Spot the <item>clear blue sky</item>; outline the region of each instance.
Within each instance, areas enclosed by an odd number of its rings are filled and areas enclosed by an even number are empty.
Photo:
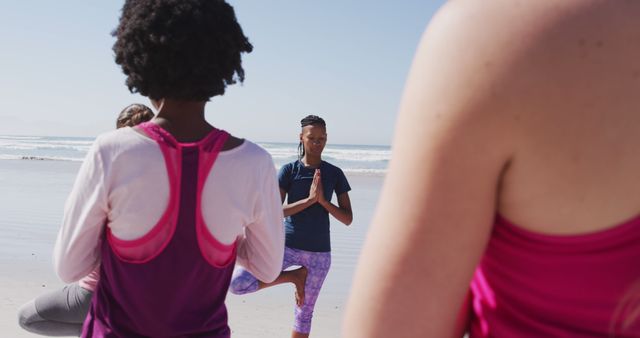
[[[405,0],[399,1],[331,0],[319,2],[308,0],[235,0],[230,2],[235,8],[238,19],[254,47],[254,52],[244,56],[245,84],[230,87],[223,97],[214,98],[207,108],[207,119],[213,124],[238,136],[264,142],[296,142],[300,117],[315,113],[325,118],[328,124],[329,142],[345,144],[390,144],[395,116],[404,83],[417,43],[428,21],[443,1]],[[0,134],[58,136],[94,136],[114,128],[116,115],[125,106],[133,102],[149,103],[146,98],[129,93],[124,83],[124,76],[113,60],[111,32],[116,25],[123,1],[93,1],[66,0],[62,1],[0,1],[0,94]]]

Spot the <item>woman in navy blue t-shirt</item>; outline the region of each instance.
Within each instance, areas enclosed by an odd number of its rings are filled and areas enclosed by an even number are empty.
[[[291,266],[302,266],[296,270],[284,271],[273,283],[262,283],[244,269],[238,269],[232,280],[230,290],[236,294],[244,294],[275,285],[290,282],[296,286],[296,299],[295,320],[292,336],[296,338],[309,336],[314,305],[331,263],[330,244],[329,213],[345,225],[351,224],[353,217],[348,193],[351,189],[342,169],[322,160],[321,156],[327,140],[326,125],[323,119],[314,115],[310,115],[301,120],[301,128],[298,160],[284,165],[278,173],[278,177],[282,201],[287,200],[284,209],[286,236],[286,245],[283,266],[283,270]],[[338,205],[331,203],[332,193],[336,193]]]

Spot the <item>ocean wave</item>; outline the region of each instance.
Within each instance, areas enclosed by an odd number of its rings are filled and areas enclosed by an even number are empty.
[[[32,136],[14,136],[4,135],[0,135],[0,139],[19,140],[39,140],[44,139],[44,137]]]
[[[378,162],[382,161],[385,162],[390,160],[391,154],[391,150],[372,150],[350,149],[334,149],[328,148],[323,152],[323,156],[335,159],[339,161],[347,161],[370,162]]]
[[[344,154],[337,154],[325,153],[322,157],[325,161],[332,162],[336,161],[339,162],[375,162],[388,163],[390,159],[390,156],[383,155],[369,154],[361,154],[355,153],[350,155]]]
[[[85,159],[83,158],[57,157],[53,156],[38,156],[16,155],[0,155],[0,160],[23,160],[46,161],[64,161],[77,162],[81,162]]]
[[[296,150],[281,149],[265,148],[266,151],[270,153],[272,157],[277,158],[282,158],[297,157],[298,154]]]
[[[94,139],[90,138],[77,138],[22,136],[0,136],[0,159],[23,160],[68,161],[81,162],[84,158],[86,153],[91,149]],[[351,145],[328,145],[323,152],[323,159],[339,167],[346,173],[357,175],[384,175],[391,156],[390,148],[382,146]],[[257,143],[270,153],[277,167],[289,162],[296,160],[298,155],[296,143],[262,143]]]
[[[87,145],[89,146],[93,144],[95,140],[93,139],[72,140],[64,140],[60,139],[62,140],[45,141],[50,143],[67,145],[69,144],[76,145]]]
[[[76,143],[76,144],[71,143],[67,144],[62,143],[58,144],[52,143],[29,143],[25,142],[15,143],[8,143],[0,141],[0,149],[21,150],[70,150],[83,152],[87,152],[91,147],[91,143],[87,144]]]
[[[349,175],[366,176],[383,176],[387,173],[387,169],[363,169],[345,168],[341,168],[344,173]],[[276,162],[275,167],[276,171],[279,171],[283,164],[277,164]]]
[[[347,174],[357,175],[364,176],[383,176],[387,173],[387,169],[352,169],[346,168],[348,169],[343,169],[343,172]]]
[[[372,162],[388,162],[391,157],[391,151],[386,149],[370,149],[362,148],[344,149],[328,147],[323,150],[323,156],[330,162],[332,159],[336,161]],[[289,158],[294,159],[298,156],[297,148],[289,148],[279,147],[275,148],[271,147],[264,147],[271,154],[274,159],[287,159]]]
[[[84,158],[59,157],[51,156],[38,156],[16,155],[0,155],[0,160],[17,160],[40,161],[54,161],[77,162],[82,162]],[[362,176],[384,176],[388,170],[384,169],[361,169],[343,168],[343,171],[345,174]],[[278,170],[280,166],[276,164],[276,169]]]

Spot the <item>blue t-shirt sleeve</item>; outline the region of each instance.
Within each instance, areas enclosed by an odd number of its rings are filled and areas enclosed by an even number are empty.
[[[337,168],[337,179],[335,189],[336,196],[338,196],[343,193],[347,192],[351,190],[351,188],[346,177],[343,172],[340,168]]]
[[[292,179],[292,167],[291,163],[289,163],[284,165],[279,169],[278,176],[279,187],[286,191],[289,191],[291,185]]]

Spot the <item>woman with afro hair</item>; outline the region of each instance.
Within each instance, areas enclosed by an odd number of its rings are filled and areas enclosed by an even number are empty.
[[[54,265],[59,276],[66,282],[78,280],[99,266],[100,276],[82,332],[82,337],[230,337],[225,300],[235,260],[264,282],[273,281],[280,273],[284,244],[283,216],[275,170],[271,157],[265,150],[250,141],[237,138],[207,123],[204,116],[205,104],[214,96],[223,95],[227,86],[245,78],[240,54],[252,51],[252,47],[237,21],[233,8],[222,0],[130,0],[125,2],[119,24],[113,34],[116,38],[114,49],[116,63],[122,67],[130,91],[149,97],[157,112],[156,118],[132,128],[123,128],[98,137],[81,168],[65,207],[64,218],[54,251]]]

